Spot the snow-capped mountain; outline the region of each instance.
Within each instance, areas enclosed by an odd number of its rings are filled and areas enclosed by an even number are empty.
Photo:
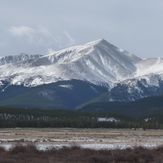
[[[21,101],[21,106],[27,106],[27,102],[31,106],[39,105],[35,100],[35,105],[32,104],[32,100],[26,100],[29,96],[33,99],[40,99],[47,104],[50,100],[50,105],[46,106],[75,107],[91,100],[99,96],[104,93],[106,93],[105,99],[109,101],[132,101],[138,99],[163,93],[163,59],[159,58],[153,58],[143,59],[134,55],[111,44],[102,39],[81,45],[72,47],[55,52],[51,52],[47,55],[32,55],[22,54],[15,56],[6,56],[0,58],[0,104],[7,104],[16,105],[15,101]],[[61,101],[61,105],[56,105],[57,101]],[[82,94],[82,96],[76,96],[76,94]],[[66,103],[66,99],[70,99]],[[81,97],[85,100],[80,100]]]
[[[63,80],[69,80],[73,79],[82,80],[88,81],[95,84],[106,84],[111,85],[117,81],[125,79],[135,75],[136,68],[135,64],[139,62],[141,59],[129,53],[118,48],[104,40],[99,40],[85,44],[65,49],[57,52],[51,52],[50,54],[43,56],[32,56],[24,55],[4,57],[0,58],[0,80],[2,81],[6,80],[13,85],[35,86],[52,83]]]

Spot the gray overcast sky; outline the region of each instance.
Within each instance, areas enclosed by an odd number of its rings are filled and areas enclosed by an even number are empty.
[[[45,54],[50,49],[56,50],[73,45],[102,38],[106,39],[110,42],[139,56],[146,57],[153,57],[158,56],[163,57],[163,0],[0,0],[0,56],[6,55],[17,54],[23,52],[32,54],[37,53]]]

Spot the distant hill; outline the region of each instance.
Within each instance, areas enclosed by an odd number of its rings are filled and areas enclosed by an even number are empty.
[[[94,112],[101,112],[114,113],[122,115],[124,115],[132,117],[140,117],[154,115],[160,113],[158,112],[163,112],[163,96],[155,96],[153,97],[149,97],[145,98],[132,102],[99,102],[87,104],[78,110],[81,110],[79,111]]]

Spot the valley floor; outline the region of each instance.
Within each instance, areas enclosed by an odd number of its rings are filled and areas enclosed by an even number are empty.
[[[0,129],[0,146],[8,150],[18,144],[32,144],[36,145],[39,150],[45,150],[53,148],[61,149],[64,146],[68,147],[71,146],[79,146],[83,148],[96,149],[98,150],[103,149],[125,149],[129,147],[137,147],[141,146],[149,148],[155,148],[153,147],[163,146],[163,130],[148,130],[136,129],[138,130],[130,129],[84,129],[62,128],[42,128],[38,129],[34,128],[17,128],[13,129],[10,128],[6,129]]]

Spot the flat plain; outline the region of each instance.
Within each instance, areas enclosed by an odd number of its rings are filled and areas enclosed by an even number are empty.
[[[39,149],[44,150],[51,148],[59,148],[65,146],[80,146],[84,148],[97,149],[124,149],[130,147],[136,147],[141,146],[149,148],[155,147],[163,145],[163,130],[148,130],[136,129],[138,130],[130,129],[86,129],[64,128],[13,128],[9,128],[7,129],[0,129],[0,146],[6,147],[6,149],[10,148],[14,145],[19,143],[20,144],[35,144]]]

